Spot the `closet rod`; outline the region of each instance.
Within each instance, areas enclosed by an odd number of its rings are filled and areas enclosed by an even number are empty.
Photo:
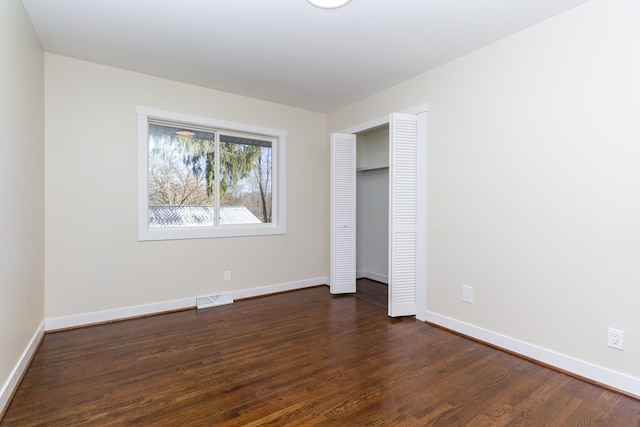
[[[356,170],[358,172],[364,172],[378,170],[384,169],[388,169],[390,167],[387,165],[381,165],[379,166],[369,166],[357,167]]]

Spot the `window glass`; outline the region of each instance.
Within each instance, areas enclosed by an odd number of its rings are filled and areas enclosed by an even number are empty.
[[[228,135],[220,135],[220,176],[221,224],[272,223],[272,190],[271,185],[272,169],[272,142],[267,140],[261,140]]]
[[[214,181],[215,159],[215,133],[198,131],[186,128],[161,125],[151,123],[149,127],[149,160],[148,187],[149,227],[183,227],[188,226],[215,225],[215,198],[216,186]]]

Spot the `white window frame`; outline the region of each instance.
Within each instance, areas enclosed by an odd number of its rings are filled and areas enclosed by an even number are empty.
[[[173,112],[140,106],[136,106],[135,111],[138,117],[138,241],[209,238],[269,235],[286,234],[286,143],[287,131]],[[148,132],[150,120],[160,120],[178,125],[192,126],[198,128],[209,128],[221,131],[236,132],[259,135],[274,138],[272,150],[272,222],[260,224],[240,224],[212,226],[149,228],[148,180],[149,166]]]

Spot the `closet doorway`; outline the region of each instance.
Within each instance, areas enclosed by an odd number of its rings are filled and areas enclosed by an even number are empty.
[[[386,117],[331,135],[331,274],[330,287],[333,294],[356,292],[356,266],[367,268],[365,264],[357,264],[357,174],[368,173],[374,178],[370,181],[383,181],[386,166],[380,148],[365,153],[362,158],[379,159],[360,166],[361,170],[357,172],[357,134],[366,140],[382,141],[381,135],[388,132],[388,177],[388,200],[382,210],[387,210],[387,254],[388,312],[391,317],[413,315],[420,319],[424,318],[426,306],[426,145],[427,113],[426,104],[404,113],[393,113]],[[384,268],[380,268],[380,261],[385,256],[378,254],[376,273],[379,279],[384,278]],[[384,215],[375,218],[378,222]],[[374,177],[376,170],[380,176]]]
[[[356,288],[356,293],[375,300],[388,307],[389,221],[389,124],[367,130],[356,134]]]

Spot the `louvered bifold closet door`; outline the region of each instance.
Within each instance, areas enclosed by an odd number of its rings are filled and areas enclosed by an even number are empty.
[[[416,314],[417,230],[417,121],[415,114],[407,114],[393,113],[390,118],[390,163],[389,250],[389,316],[396,317]]]
[[[349,293],[356,293],[356,136],[352,134],[342,134],[334,133],[331,138],[331,265],[330,290],[332,294]]]

